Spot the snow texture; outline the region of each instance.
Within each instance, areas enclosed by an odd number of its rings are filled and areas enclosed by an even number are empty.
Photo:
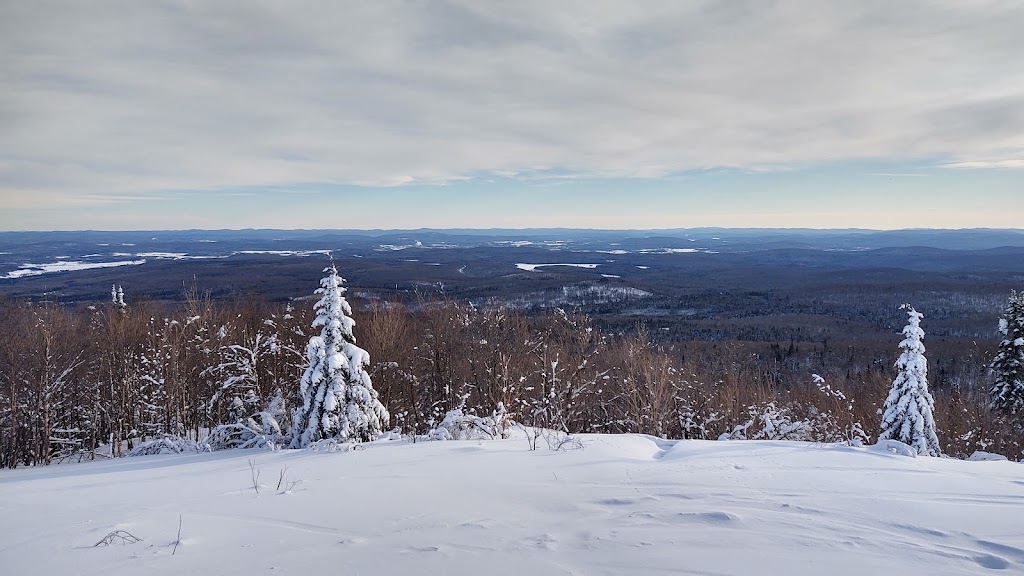
[[[966,459],[969,461],[1007,461],[1008,459],[1004,456],[999,454],[995,454],[983,451],[975,451]]]
[[[928,389],[927,374],[927,362],[923,343],[924,333],[919,324],[923,315],[906,303],[902,308],[907,310],[909,321],[902,333],[906,337],[899,345],[902,352],[895,365],[899,371],[885,402],[879,440],[897,440],[914,448],[919,455],[940,456],[941,452],[933,416],[934,401]]]
[[[321,287],[315,292],[322,297],[313,307],[317,315],[311,326],[321,328],[321,334],[310,338],[307,348],[307,366],[299,384],[304,406],[296,410],[293,422],[291,448],[304,448],[323,439],[360,442],[371,440],[381,433],[389,420],[389,414],[378,398],[366,369],[369,364],[369,353],[356,345],[352,330],[355,324],[351,316],[351,309],[344,296],[343,281],[333,264],[325,270],[326,275],[321,281]]]
[[[412,574],[453,576],[658,575],[879,575],[978,576],[997,569],[1006,574],[1024,574],[1024,466],[1018,463],[906,457],[867,448],[788,442],[667,441],[642,435],[580,435],[585,450],[530,451],[522,435],[507,440],[456,442],[373,442],[365,450],[241,451],[154,456],[0,471],[0,573],[15,575],[179,576],[185,574],[229,576],[339,574]],[[142,541],[94,547],[107,533],[124,530]]]

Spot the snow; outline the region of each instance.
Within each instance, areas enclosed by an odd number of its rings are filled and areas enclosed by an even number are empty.
[[[517,240],[515,241],[495,241],[494,244],[499,246],[522,247],[534,245],[534,242],[530,241],[522,240]]]
[[[145,252],[143,253],[136,253],[136,257],[147,258],[170,259],[185,259],[189,255],[186,253],[158,252]]]
[[[717,251],[704,249],[690,248],[658,248],[654,249],[644,249],[638,250],[638,253],[643,254],[685,254],[694,253],[715,254],[719,253]]]
[[[166,252],[144,252],[135,254],[136,257],[153,258],[159,259],[190,260],[220,259],[228,258],[228,255],[189,255],[188,253]],[[309,254],[296,253],[297,255],[304,256]],[[231,254],[233,255],[241,252],[236,252]]]
[[[542,267],[559,266],[573,267],[585,269],[593,269],[600,265],[598,264],[590,264],[560,263],[536,264],[518,263],[514,266],[521,270],[528,271],[537,271],[537,269]]]
[[[633,251],[621,249],[607,250],[575,250],[572,252],[580,252],[606,254],[614,255],[637,254],[673,254],[696,253],[717,254],[718,252],[713,250],[693,248],[674,248],[663,247],[659,248],[644,248]]]
[[[639,435],[580,435],[583,450],[530,451],[521,435],[508,440],[373,443],[361,451],[229,451],[196,455],[163,454],[103,462],[0,471],[0,557],[7,574],[179,575],[334,574],[556,575],[681,574],[750,575],[891,574],[976,575],[1000,568],[1018,574],[1024,571],[1024,535],[1019,526],[1024,507],[1024,468],[1020,463],[904,457],[884,451],[807,443],[754,441],[666,441]],[[114,530],[124,530],[142,542],[93,547]],[[259,472],[259,494],[253,488],[253,472]]]
[[[999,454],[995,454],[983,451],[976,451],[967,458],[967,460],[972,461],[1005,461],[1008,459],[1004,456]]]
[[[11,271],[7,274],[0,277],[0,279],[11,279],[29,276],[35,276],[50,273],[92,269],[144,264],[147,260],[142,259],[138,260],[105,262],[96,262],[92,263],[77,261],[63,261],[50,263],[36,264],[27,263],[20,265],[18,270]]]
[[[242,254],[245,255],[267,255],[294,256],[305,257],[316,254],[321,254],[331,256],[332,252],[331,250],[245,250],[241,251],[232,252],[232,255]]]

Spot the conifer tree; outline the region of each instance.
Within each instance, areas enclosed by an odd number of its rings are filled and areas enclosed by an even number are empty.
[[[992,408],[1012,416],[1024,419],[1024,292],[1018,293],[1014,290],[1011,294],[1004,316],[999,321],[999,330],[1003,336],[998,352],[991,365],[994,381],[990,393]]]
[[[126,307],[126,304],[124,300],[124,293],[123,288],[119,285],[112,285],[111,294],[111,300],[114,305],[119,309],[123,311]]]
[[[924,333],[920,326],[921,314],[907,303],[900,307],[908,311],[909,322],[902,332],[905,338],[898,346],[903,350],[896,363],[899,373],[885,402],[879,440],[890,439],[900,441],[914,448],[919,455],[940,456],[941,450],[937,436],[933,413],[934,401],[928,390],[927,375],[927,362],[923,343]]]
[[[389,414],[379,400],[366,369],[369,363],[368,353],[356,345],[352,330],[354,325],[350,307],[344,297],[343,281],[333,264],[324,270],[327,274],[321,281],[321,287],[315,292],[321,296],[314,308],[316,316],[311,326],[321,328],[321,334],[310,338],[307,348],[307,365],[300,382],[300,392],[303,405],[296,410],[293,422],[291,448],[303,448],[322,439],[369,441],[380,433],[389,420]]]

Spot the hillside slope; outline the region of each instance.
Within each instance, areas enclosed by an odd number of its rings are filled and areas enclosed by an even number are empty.
[[[0,559],[7,574],[181,575],[442,574],[449,576],[485,574],[701,574],[884,574],[975,575],[999,570],[1024,574],[1024,465],[1011,462],[975,462],[898,456],[862,448],[783,442],[668,442],[637,435],[581,435],[584,450],[530,452],[524,439],[482,442],[377,443],[364,450],[344,453],[238,451],[186,456],[153,456],[98,463],[0,471]],[[143,541],[97,548],[93,545],[113,530],[125,530]],[[259,472],[260,492],[254,492],[249,460]],[[181,515],[181,545],[172,554]],[[285,487],[276,488],[282,469]]]

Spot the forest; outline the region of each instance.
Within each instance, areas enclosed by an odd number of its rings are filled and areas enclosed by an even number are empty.
[[[792,439],[819,442],[868,443],[878,437],[882,406],[894,379],[898,334],[887,344],[856,339],[815,341],[665,340],[641,320],[626,326],[604,325],[588,314],[565,308],[534,310],[498,305],[481,307],[434,290],[406,302],[353,298],[357,344],[369,352],[367,372],[389,413],[394,433],[428,439],[451,413],[559,431],[565,435],[582,432],[643,433],[666,438]],[[301,402],[298,385],[306,363],[306,345],[314,334],[312,298],[276,303],[251,293],[217,300],[193,287],[185,290],[179,302],[134,299],[115,285],[108,301],[83,304],[0,298],[0,465],[10,467],[123,456],[150,449],[156,439],[187,440],[205,449],[275,444]],[[979,342],[945,337],[928,344],[935,421],[943,453],[962,458],[980,449],[1021,458],[1021,429],[1004,415],[989,409],[990,361],[995,352],[998,318],[992,317],[993,340]]]

